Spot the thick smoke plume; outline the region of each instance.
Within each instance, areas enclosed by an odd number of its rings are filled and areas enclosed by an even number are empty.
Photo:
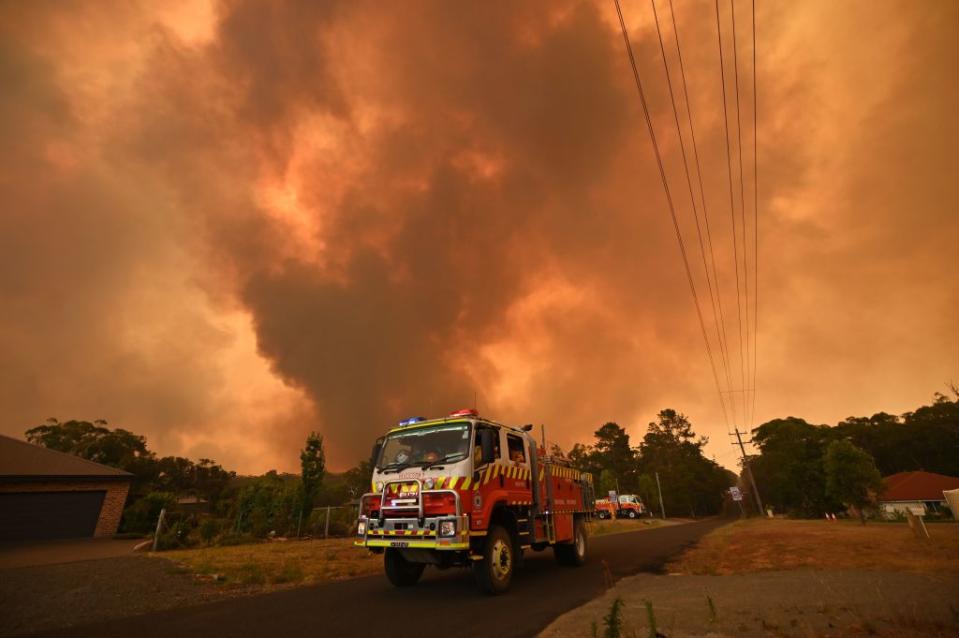
[[[296,468],[296,452],[308,430],[324,432],[333,466],[345,467],[366,454],[373,439],[396,419],[472,406],[503,421],[546,423],[549,437],[565,445],[585,439],[606,420],[617,420],[639,436],[658,408],[676,407],[714,438],[713,454],[732,467],[723,420],[614,13],[605,3],[280,3],[240,2],[119,5],[0,4],[0,134],[6,142],[0,158],[0,396],[9,411],[2,431],[15,434],[49,416],[103,418],[146,435],[161,452],[212,456],[243,471]],[[817,421],[915,405],[956,373],[959,300],[950,249],[959,228],[955,153],[959,91],[952,77],[959,12],[952,4],[821,4],[759,8],[758,33],[760,216],[758,420],[796,413]],[[739,388],[735,287],[715,25],[710,2],[676,3],[728,325],[734,385]],[[648,5],[627,2],[626,12],[700,293],[709,306],[655,28]],[[737,10],[746,191],[751,193],[752,103],[749,11]],[[672,31],[667,28],[667,52],[676,73]]]

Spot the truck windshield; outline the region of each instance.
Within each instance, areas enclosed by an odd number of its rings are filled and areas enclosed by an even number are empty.
[[[379,471],[398,470],[413,466],[427,467],[445,462],[455,462],[468,457],[470,440],[469,436],[470,424],[466,422],[456,422],[420,427],[392,433],[385,440],[377,466]]]

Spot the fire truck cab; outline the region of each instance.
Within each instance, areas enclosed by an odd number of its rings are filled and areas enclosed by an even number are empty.
[[[427,564],[443,569],[455,566],[470,567],[481,590],[494,595],[507,590],[526,550],[541,551],[551,546],[558,564],[573,566],[583,565],[587,551],[587,524],[595,508],[591,476],[568,467],[561,459],[550,458],[529,433],[533,426],[512,427],[480,417],[476,410],[462,410],[438,419],[415,417],[400,422],[374,445],[372,491],[362,496],[355,545],[383,555],[386,576],[393,585],[401,587],[417,584]]]

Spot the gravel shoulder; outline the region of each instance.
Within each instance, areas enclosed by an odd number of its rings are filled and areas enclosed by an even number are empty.
[[[543,638],[591,638],[604,632],[604,618],[617,598],[622,600],[623,636],[651,636],[647,601],[651,603],[657,631],[669,638],[706,637],[710,638],[776,636],[899,636],[904,637],[959,636],[959,575],[947,573],[915,573],[896,571],[803,569],[731,575],[660,575],[642,574],[622,579],[602,596],[559,617],[539,635]]]
[[[229,597],[229,594],[197,580],[185,570],[168,561],[140,555],[60,564],[0,569],[0,636],[8,636],[76,625],[172,608],[198,604]]]

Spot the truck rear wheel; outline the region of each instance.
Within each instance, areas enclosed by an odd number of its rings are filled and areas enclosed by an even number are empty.
[[[495,526],[490,528],[487,535],[483,558],[473,563],[473,571],[478,587],[485,593],[493,595],[503,593],[509,588],[514,571],[515,562],[514,545],[509,533],[502,527]]]
[[[422,575],[426,565],[422,563],[415,563],[408,561],[404,558],[399,550],[392,548],[387,548],[384,554],[384,564],[386,575],[391,584],[397,587],[408,587],[416,584]]]
[[[610,517],[609,513],[605,511],[600,511],[597,516],[601,519],[606,519]]]
[[[627,511],[627,514],[628,518],[633,519],[637,518],[637,514],[635,510],[631,509]]]
[[[580,566],[585,563],[588,543],[586,525],[582,519],[576,519],[574,523],[573,538],[572,542],[558,544],[554,546],[554,554],[556,559],[559,564],[569,566]]]

